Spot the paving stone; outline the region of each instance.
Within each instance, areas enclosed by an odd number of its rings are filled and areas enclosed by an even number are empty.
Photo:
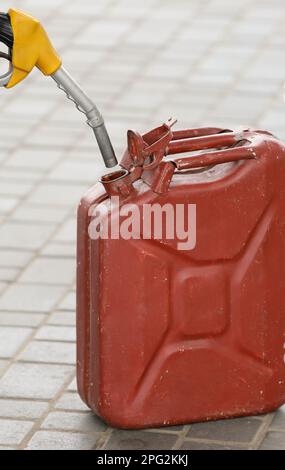
[[[75,258],[76,252],[76,245],[73,243],[67,243],[57,242],[51,241],[42,249],[41,254],[45,256],[48,256],[64,258],[64,257]]]
[[[32,429],[33,423],[24,421],[13,421],[5,419],[0,419],[0,443],[6,445],[19,445],[28,432]]]
[[[118,22],[111,19],[107,20],[100,20],[102,19],[96,21],[96,26],[94,23],[90,26],[84,31],[82,35],[78,36],[75,43],[79,45],[88,45],[91,38],[93,37],[94,33],[99,35],[98,44],[112,46],[116,44],[122,36],[130,27],[130,22],[121,20],[123,21]]]
[[[33,362],[51,363],[64,364],[74,364],[76,360],[76,348],[74,343],[57,342],[37,341],[31,341],[25,349],[20,356],[20,360],[24,361]]]
[[[52,313],[50,317],[49,316],[48,324],[53,325],[58,325],[75,326],[76,320],[76,316],[75,312],[61,311],[57,311],[53,313]]]
[[[7,366],[8,362],[7,360],[0,360],[0,375],[2,374],[4,370]]]
[[[9,153],[8,154],[7,150],[0,149],[0,163],[1,163],[8,157]]]
[[[6,167],[2,166],[0,169],[1,191],[5,194],[16,196],[24,196],[30,193],[32,189],[34,189],[37,183],[39,183],[43,176],[37,171],[29,170],[31,171],[24,171]]]
[[[76,378],[74,378],[68,387],[69,392],[70,391],[77,392],[77,382]]]
[[[59,400],[55,405],[56,409],[75,411],[84,411],[88,412],[90,410],[89,409],[86,404],[82,401],[78,393],[64,393]],[[72,390],[77,392],[77,388],[76,381],[74,385],[74,386],[68,388],[68,390],[72,389]]]
[[[68,378],[72,376],[73,371],[73,367],[63,365],[37,364],[30,364],[18,363],[11,366],[5,374],[0,380],[0,397],[36,399],[40,399],[47,400],[53,398],[55,394],[57,394]]]
[[[259,429],[262,423],[260,420],[252,418],[239,418],[235,419],[199,423],[192,425],[186,437],[193,438],[226,441],[247,442],[251,442]]]
[[[76,306],[76,294],[75,292],[71,292],[66,295],[66,296],[58,306],[59,309],[61,310],[65,310],[70,311],[75,310]]]
[[[76,240],[77,228],[77,223],[75,219],[71,219],[64,223],[64,224],[58,232],[54,238],[55,241],[69,243],[74,242],[74,244]]]
[[[99,437],[98,435],[90,435],[75,433],[66,432],[46,431],[38,431],[32,438],[27,447],[27,449],[34,450],[91,450],[95,445]]]
[[[0,266],[0,281],[9,282],[10,282],[14,281],[17,277],[19,273],[19,269],[15,268],[1,268]]]
[[[24,95],[19,97],[16,101],[13,100],[6,108],[6,113],[9,117],[14,115],[19,116],[23,115],[25,119],[38,119],[44,116],[55,104],[50,100],[44,100],[42,97],[41,100],[35,100],[34,102]]]
[[[32,327],[36,327],[40,325],[45,317],[45,315],[44,314],[34,313],[25,313],[5,312],[1,312],[0,310],[0,326],[15,326]]]
[[[42,246],[49,237],[54,229],[52,225],[47,226],[47,225],[20,223],[11,223],[7,222],[0,226],[0,246],[10,248],[22,248],[31,250],[38,249]]]
[[[46,412],[48,408],[48,404],[43,402],[30,401],[24,400],[26,401],[4,399],[0,399],[0,416],[3,418],[19,418],[23,419],[32,420],[40,417]]]
[[[223,443],[216,444],[210,443],[200,442],[188,440],[185,440],[183,444],[179,449],[180,450],[232,450],[238,450],[247,449],[247,447],[246,446],[240,447],[231,445],[227,445]]]
[[[71,342],[75,342],[76,338],[76,332],[74,327],[54,326],[43,326],[38,332],[35,337],[35,339],[39,340],[60,341]]]
[[[45,420],[42,425],[42,429],[54,429],[66,431],[91,432],[102,432],[107,429],[107,425],[92,413],[78,413],[64,412],[56,411],[49,414]]]
[[[33,330],[28,328],[24,328],[10,327],[2,326],[0,329],[0,358],[9,358],[13,357],[28,338],[31,334]]]
[[[96,166],[92,161],[85,162],[69,161],[64,161],[55,169],[49,174],[49,178],[54,180],[65,181],[69,182],[69,181],[78,183],[79,182],[93,184],[101,176],[100,172]]]
[[[40,206],[36,207],[32,205],[26,204],[21,206],[14,210],[11,216],[12,221],[13,220],[26,222],[49,223],[53,222],[57,223],[61,222],[65,217],[67,212],[67,208],[60,208],[44,206]]]
[[[7,166],[28,169],[26,168],[45,170],[49,168],[55,164],[59,160],[62,155],[62,152],[55,150],[49,150],[30,148],[24,148],[16,151],[11,158],[10,157],[6,163]],[[20,105],[17,99],[15,103],[16,108]],[[42,101],[40,98],[37,102],[37,107]]]
[[[34,182],[33,182],[25,181],[27,182],[19,181],[15,182],[14,179],[9,181],[9,177],[8,179],[2,172],[0,176],[0,195],[14,197],[23,197],[27,196],[30,192],[34,185]],[[9,176],[14,178],[17,176],[13,173],[13,174]],[[5,177],[5,179],[2,178]]]
[[[75,144],[76,141],[80,138],[81,132],[80,128],[78,127],[78,131],[74,129],[70,130],[70,129],[67,130],[63,128],[60,129],[60,132],[58,132],[58,125],[57,127],[43,121],[42,125],[38,128],[38,132],[31,135],[27,137],[24,141],[25,145],[38,145],[46,147],[44,148],[60,149],[58,148],[66,149]]]
[[[35,283],[44,284],[70,284],[74,282],[76,275],[75,269],[76,267],[74,259],[60,259],[42,258],[38,258],[32,262],[19,278],[19,282]]]
[[[42,204],[54,205],[59,206],[72,206],[73,204],[77,204],[86,190],[87,189],[85,185],[72,185],[68,184],[64,185],[60,184],[45,183],[35,190],[27,200],[29,203]]]
[[[8,284],[9,283],[2,282],[1,280],[0,285],[0,293],[5,290]]]
[[[14,250],[0,249],[0,264],[1,266],[12,267],[22,267],[26,266],[28,262],[29,262],[33,255],[31,252],[16,250]]]
[[[285,436],[284,432],[278,432],[272,431],[267,434],[260,447],[259,446],[259,450],[285,450]]]
[[[171,450],[177,440],[177,435],[154,433],[149,433],[141,431],[132,431],[114,430],[105,448],[108,450],[128,450],[137,449],[162,450],[166,449]]]
[[[270,428],[274,428],[275,429],[277,428],[283,431],[285,431],[285,406],[282,406],[275,414],[274,418],[271,424]]]
[[[0,310],[22,311],[33,312],[48,312],[53,308],[62,296],[64,292],[64,287],[39,285],[33,285],[15,284],[8,288],[2,296],[0,300]]]
[[[6,197],[1,197],[0,202],[0,214],[6,214],[10,212],[16,207],[19,202],[19,200],[18,198]]]

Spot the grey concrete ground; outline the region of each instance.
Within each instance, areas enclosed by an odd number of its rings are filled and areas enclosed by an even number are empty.
[[[171,428],[131,432],[110,429],[90,413],[78,398],[74,377],[75,347],[75,216],[77,201],[103,170],[93,136],[81,116],[55,87],[52,81],[34,72],[31,78],[13,90],[0,92],[0,419],[0,449],[59,449],[285,449],[285,409],[266,416]],[[142,131],[159,124],[171,116],[179,118],[179,127],[205,125],[252,125],[272,130],[285,139],[285,105],[283,99],[283,85],[285,78],[285,5],[284,0],[142,0],[51,0],[44,2],[33,0],[14,0],[13,4],[32,13],[43,21],[63,56],[65,64],[84,85],[104,112],[117,152],[121,153],[126,143],[126,130],[130,127]],[[4,12],[10,5],[10,1],[2,0],[0,7]]]

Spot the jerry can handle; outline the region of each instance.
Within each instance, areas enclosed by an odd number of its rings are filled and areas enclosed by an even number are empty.
[[[197,151],[211,149],[221,149],[225,147],[231,147],[237,144],[244,139],[244,135],[240,133],[235,133],[230,131],[226,131],[222,133],[195,136],[188,138],[174,139],[171,141],[166,149],[165,155],[172,155],[181,153]],[[185,130],[183,135],[187,135]]]
[[[174,174],[181,171],[201,168],[231,162],[254,159],[258,159],[258,146],[251,141],[250,137],[251,133],[248,129],[240,132],[235,132],[227,129],[223,130],[213,128],[209,128],[210,132],[205,133],[205,129],[201,130],[185,130],[173,132],[173,137],[164,151],[165,156],[188,152],[202,151],[207,150],[199,155],[194,155],[168,160],[162,160],[152,172],[143,167],[142,179],[152,188],[154,192],[163,193],[167,191]]]
[[[200,155],[180,158],[172,161],[177,170],[183,170],[209,166],[212,165],[235,161],[256,158],[256,154],[250,143],[251,143],[246,137],[245,133],[235,132],[226,132],[213,135],[209,135],[187,139],[177,140],[171,141],[166,151],[166,155],[171,155],[181,153],[213,149],[217,149]]]
[[[242,146],[230,149],[226,149],[214,152],[208,152],[198,156],[182,158],[173,160],[173,162],[177,170],[183,170],[209,166],[214,165],[242,160],[247,160],[256,158],[256,154],[251,147]]]
[[[229,129],[227,129],[216,127],[199,127],[201,128],[196,128],[177,130],[172,131],[172,141],[193,138],[209,136],[220,134],[227,132],[233,132]]]

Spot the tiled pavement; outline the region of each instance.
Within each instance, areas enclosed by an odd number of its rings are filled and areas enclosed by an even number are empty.
[[[75,339],[74,325],[75,231],[76,204],[86,188],[92,184],[103,170],[93,136],[79,114],[50,81],[36,72],[25,83],[10,91],[2,90],[0,96],[0,414],[0,448],[41,449],[170,449],[285,449],[285,409],[267,416],[145,431],[122,431],[111,429],[90,413],[78,398],[74,379]],[[41,18],[64,57],[65,64],[84,85],[103,110],[118,154],[124,149],[127,128],[145,129],[158,124],[173,115],[178,118],[180,127],[210,124],[230,126],[243,124],[269,128],[285,139],[285,106],[283,100],[285,29],[285,0],[240,0],[236,2],[225,0],[145,0],[141,2],[130,0],[50,0],[44,3],[33,0],[13,1],[13,3]],[[10,1],[1,0],[1,10],[9,9]]]

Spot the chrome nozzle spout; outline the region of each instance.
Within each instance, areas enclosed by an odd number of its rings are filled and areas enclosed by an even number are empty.
[[[108,168],[112,168],[118,164],[114,150],[102,116],[95,104],[81,88],[79,84],[73,79],[62,65],[56,72],[51,75],[61,90],[65,92],[66,96],[75,104],[78,110],[86,115],[88,124],[93,130],[102,156],[106,167]]]

